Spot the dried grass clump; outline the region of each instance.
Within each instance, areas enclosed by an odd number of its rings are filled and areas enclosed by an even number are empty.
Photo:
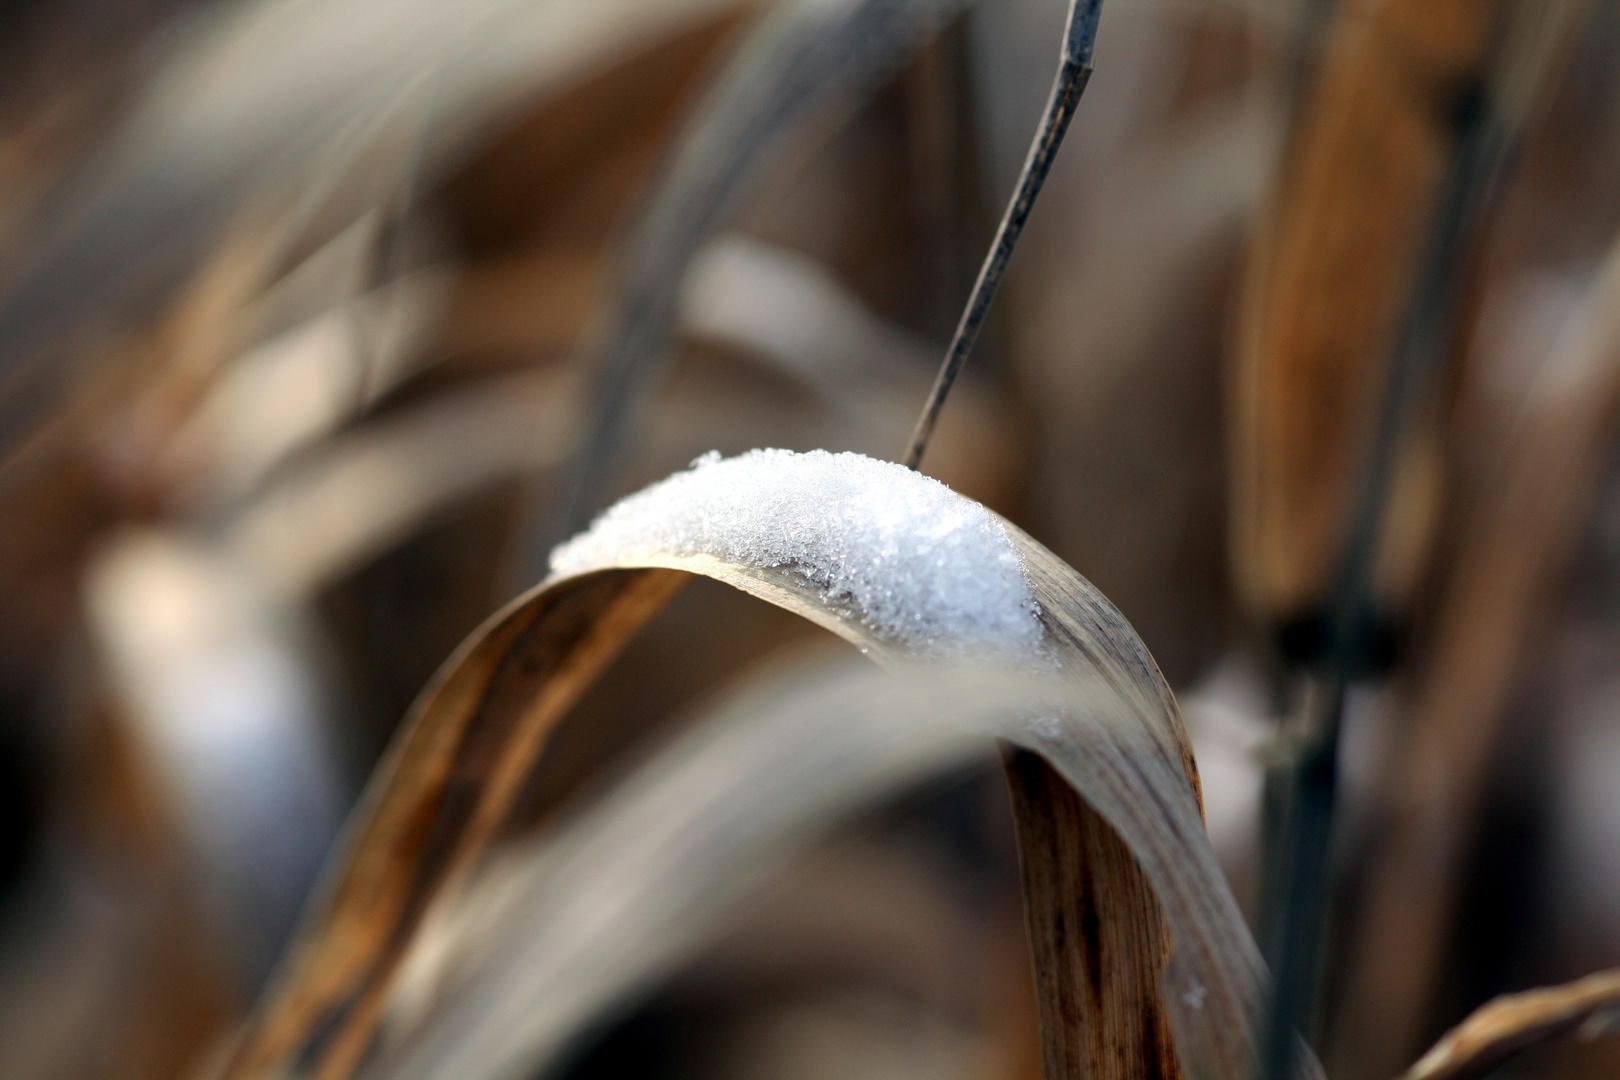
[[[1613,797],[1620,565],[1613,468],[1620,414],[1620,13],[1586,0],[1113,0],[711,0],[509,0],[22,3],[0,13],[0,717],[0,1075],[9,1080],[569,1080],[856,1076],[975,1080],[1446,1080],[1614,1075],[1620,812]]]

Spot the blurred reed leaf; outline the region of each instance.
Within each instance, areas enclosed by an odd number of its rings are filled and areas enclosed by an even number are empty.
[[[1149,746],[1132,746],[1134,722],[1115,693],[1093,680],[968,667],[944,669],[899,663],[886,672],[842,662],[757,682],[693,728],[558,831],[504,854],[463,900],[430,920],[409,960],[384,1053],[362,1076],[412,1080],[443,1075],[485,1080],[547,1074],[580,1035],[598,1028],[630,998],[671,971],[758,882],[838,822],[939,772],[982,756],[994,736],[1050,754],[1055,743],[1092,740],[1101,729],[1118,729],[1109,752],[1131,758],[1155,756]],[[1058,1075],[1104,1077],[1177,1075],[1173,1059],[1124,1061],[1079,1057]],[[1097,1023],[1096,1013],[1066,1016],[1071,1024]],[[1118,992],[1107,978],[1091,990],[1105,996]],[[1110,1032],[1116,1044],[1137,1031]]]
[[[554,467],[562,461],[577,427],[578,381],[551,369],[508,376],[437,396],[432,402],[373,422],[329,440],[314,454],[282,471],[217,530],[218,543],[264,587],[290,600],[303,602],[411,534],[434,513],[494,481]]]
[[[88,629],[143,770],[184,841],[205,913],[247,996],[257,991],[291,932],[339,824],[348,795],[335,768],[330,740],[335,712],[317,675],[305,626],[226,557],[182,535],[149,528],[118,536],[89,564],[85,589]]]
[[[313,5],[292,0],[258,0],[228,6],[198,18],[134,105],[122,127],[42,203],[29,228],[11,244],[7,280],[0,282],[0,341],[9,361],[0,378],[0,451],[13,449],[76,388],[106,334],[151,308],[232,226],[247,217],[260,221],[261,273],[271,273],[277,260],[337,234],[369,210],[395,206],[402,186],[428,184],[467,153],[517,102],[569,85],[583,74],[672,32],[739,9],[738,0],[617,0],[588,4],[486,0],[449,9],[435,3],[356,0]]]
[[[631,424],[668,352],[688,264],[769,171],[807,148],[807,137],[828,132],[949,18],[967,6],[967,0],[786,0],[753,27],[698,108],[673,153],[668,170],[628,241],[611,303],[601,315],[601,337],[589,362],[593,404],[589,424],[561,493],[562,506],[534,505],[520,537],[514,581],[525,584],[537,578],[548,544],[584,526],[595,513],[633,430]]]
[[[1548,61],[1570,12],[1549,7],[1516,21],[1495,0],[1440,0],[1417,4],[1350,3],[1335,11],[1313,104],[1296,115],[1296,138],[1269,233],[1253,258],[1237,370],[1233,499],[1234,570],[1250,610],[1293,668],[1320,676],[1324,691],[1296,760],[1274,774],[1272,802],[1283,809],[1267,858],[1264,935],[1278,975],[1265,1076],[1283,1076],[1295,1030],[1313,1027],[1321,951],[1333,887],[1329,850],[1336,807],[1339,727],[1346,683],[1379,667],[1381,623],[1408,608],[1418,582],[1439,506],[1442,372],[1454,352],[1467,258],[1503,167],[1536,97],[1545,94]],[[1382,1026],[1353,1028],[1347,1039],[1355,1054],[1368,1039],[1399,1045]],[[1379,1003],[1355,1002],[1350,1015],[1382,1007],[1387,987],[1379,986]],[[1395,1024],[1411,1023],[1417,1006],[1409,999]]]
[[[1588,0],[1523,5],[1486,0],[1430,0],[1409,4],[1346,0],[1330,18],[1321,70],[1298,115],[1266,218],[1250,257],[1233,371],[1232,535],[1235,581],[1252,614],[1275,629],[1324,607],[1357,520],[1356,502],[1377,449],[1381,403],[1391,393],[1415,400],[1401,403],[1411,414],[1388,450],[1394,459],[1371,571],[1371,597],[1385,610],[1405,607],[1420,573],[1439,504],[1439,419],[1422,384],[1401,383],[1402,337],[1438,285],[1424,281],[1424,240],[1454,197],[1468,200],[1476,217],[1526,125],[1548,99],[1549,86],[1587,11]],[[1448,162],[1463,154],[1468,117],[1482,113],[1484,156],[1455,196],[1446,190]],[[1468,220],[1439,287],[1455,292],[1467,272],[1464,261],[1475,221]],[[1447,354],[1453,345],[1444,325],[1429,351]]]
[[[451,391],[334,435],[270,472],[241,504],[202,528],[199,542],[216,543],[256,582],[289,602],[303,602],[412,534],[434,514],[496,481],[549,472],[562,464],[577,438],[585,398],[577,371],[549,369],[500,377]],[[715,241],[696,258],[681,298],[681,329],[697,338],[737,347],[743,356],[810,388],[841,412],[839,432],[877,448],[908,418],[926,387],[932,355],[909,334],[867,309],[814,260],[738,236]],[[961,422],[936,448],[941,475],[981,485],[1009,468],[997,438],[996,415],[988,398],[970,385],[958,403]],[[761,426],[685,389],[677,389],[664,421],[646,439],[660,453],[667,444],[734,443],[755,438]],[[216,396],[244,405],[253,380],[226,374]],[[203,435],[226,428],[222,408],[211,410],[194,443],[207,445]],[[211,470],[195,483],[205,491],[225,484]],[[204,457],[218,468],[234,461],[215,452]]]
[[[1422,244],[1457,137],[1455,118],[1460,101],[1484,73],[1498,6],[1495,0],[1431,0],[1408,4],[1351,0],[1333,7],[1320,72],[1295,116],[1291,142],[1249,264],[1233,366],[1231,483],[1233,572],[1242,600],[1269,630],[1314,613],[1327,603],[1352,519],[1384,386],[1390,381],[1399,326],[1416,279]],[[1408,593],[1427,537],[1435,448],[1421,433],[1401,432],[1401,461],[1390,498],[1398,508],[1381,534],[1373,587],[1382,598]]]

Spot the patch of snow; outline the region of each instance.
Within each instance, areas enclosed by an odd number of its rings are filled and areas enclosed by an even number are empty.
[[[981,505],[954,492],[940,482],[895,464],[851,453],[795,452],[770,448],[723,460],[716,451],[694,461],[693,466],[613,505],[585,532],[552,551],[551,567],[560,574],[634,562],[643,557],[707,555],[757,568],[784,570],[802,577],[828,602],[852,614],[880,636],[920,655],[961,656],[986,653],[1029,657],[1041,651],[1042,632],[1020,557],[999,521]]]

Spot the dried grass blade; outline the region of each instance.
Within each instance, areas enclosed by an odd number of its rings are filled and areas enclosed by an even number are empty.
[[[1158,985],[1162,965],[1161,907],[1175,943],[1167,994],[1134,1003],[1148,1029],[1166,1022],[1192,1075],[1210,1080],[1246,1079],[1253,1055],[1262,974],[1255,948],[1209,850],[1203,833],[1189,748],[1170,690],[1120,613],[1071,569],[1017,530],[928,479],[896,465],[845,455],[768,453],[706,464],[625,502],[589,534],[556,553],[557,574],[490,621],[445,665],[374,784],[326,903],[244,1042],[230,1076],[242,1080],[280,1070],[335,1080],[370,1046],[399,965],[430,904],[450,901],[502,815],[515,783],[542,752],[547,733],[608,656],[660,606],[685,575],[710,576],[819,623],[881,662],[904,662],[919,655],[961,655],[963,647],[1105,689],[1108,703],[1119,703],[1130,723],[1109,723],[1110,715],[1067,717],[1068,723],[1017,735],[1081,792],[1135,856],[1100,868],[1126,877],[1144,875],[1152,890],[1122,880],[1118,905],[1095,914],[1111,931],[1137,938],[1129,972],[1105,967],[1104,997],[1122,986]],[[1093,959],[1081,949],[1055,952],[1052,1015],[1094,1017],[1085,976]],[[930,606],[1014,574],[1013,596],[998,596],[1017,626],[977,638],[992,614],[970,610],[944,619]],[[1079,1041],[1048,1058],[1056,1061],[1105,1056],[1110,1034],[1096,1025],[1048,1027],[1045,1039]],[[1064,901],[1060,885],[1077,873],[1073,849],[1030,844],[1025,860],[1054,865],[1052,894],[1030,897],[1039,912]],[[829,583],[824,572],[841,565],[868,566],[868,557],[838,546],[848,533],[873,537],[882,571],[851,588]],[[783,529],[799,529],[808,517],[827,523],[826,535],[790,533],[791,557],[768,554],[784,542]],[[930,577],[936,552],[955,552],[943,578]],[[998,654],[994,640],[1013,642]]]
[[[1594,1023],[1594,1034],[1613,1025],[1613,1009],[1620,1004],[1620,970],[1609,970],[1560,986],[1501,996],[1483,1005],[1453,1029],[1404,1074],[1399,1080],[1479,1080],[1518,1052],[1536,1044]]]

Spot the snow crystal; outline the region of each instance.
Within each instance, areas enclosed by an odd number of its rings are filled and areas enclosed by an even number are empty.
[[[780,569],[803,577],[830,603],[862,621],[879,636],[920,654],[956,656],[984,652],[1030,656],[1039,651],[1042,634],[1019,554],[996,518],[979,504],[956,494],[942,483],[895,464],[852,453],[798,452],[759,449],[725,460],[714,451],[694,461],[692,467],[619,502],[598,518],[590,529],[552,551],[551,566],[556,573],[578,572],[659,555],[705,555],[758,568]]]

